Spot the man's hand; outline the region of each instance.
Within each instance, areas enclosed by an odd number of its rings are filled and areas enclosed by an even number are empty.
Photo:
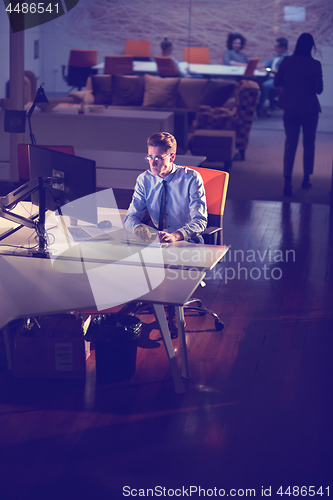
[[[147,226],[143,225],[138,225],[134,230],[135,235],[139,238],[144,241],[150,240],[153,235],[152,234]]]
[[[158,234],[159,238],[161,243],[170,243],[183,240],[184,239],[183,234],[179,231],[175,231],[171,233],[166,232],[162,231],[159,231]]]

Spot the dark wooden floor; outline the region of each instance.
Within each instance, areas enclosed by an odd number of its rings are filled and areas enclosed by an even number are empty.
[[[327,486],[333,496],[332,466],[333,312],[333,218],[328,205],[307,205],[273,202],[229,201],[226,208],[224,240],[231,248],[226,260],[207,276],[205,288],[197,291],[205,303],[219,313],[225,324],[223,332],[214,331],[212,318],[187,316],[187,338],[192,379],[185,381],[186,395],[175,395],[165,352],[151,316],[141,316],[145,324],[138,351],[136,374],[132,381],[108,385],[95,385],[93,356],[89,362],[86,382],[14,380],[4,368],[0,373],[0,392],[1,396],[0,435],[1,441],[0,500],[70,500],[83,499],[110,500],[123,498],[122,486],[138,489],[161,487],[170,489],[195,487],[225,489],[227,497],[230,487],[239,490],[236,498],[248,496],[244,490],[252,487],[261,498],[261,488],[272,488],[271,498],[289,498],[276,493],[279,486],[323,487],[323,494],[313,498],[327,498]]]

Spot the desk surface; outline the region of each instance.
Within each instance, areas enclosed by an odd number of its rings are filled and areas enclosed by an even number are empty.
[[[98,207],[98,221],[106,219],[112,221],[112,227],[109,233],[111,240],[97,241],[93,239],[89,241],[78,243],[67,237],[66,229],[70,224],[70,218],[66,216],[57,221],[51,211],[46,218],[46,229],[50,243],[48,248],[52,254],[54,268],[70,274],[83,273],[82,260],[84,261],[85,271],[103,265],[126,261],[124,265],[130,266],[141,265],[137,258],[138,251],[143,254],[144,265],[154,268],[195,269],[202,271],[210,270],[221,260],[228,250],[226,246],[205,245],[193,244],[183,241],[166,245],[134,243],[134,236],[123,229],[123,222],[127,210],[120,210],[112,206],[112,189],[108,197],[108,192],[104,191],[103,199],[110,199],[110,207]],[[31,248],[35,246],[34,230],[24,227],[0,242],[0,251],[10,254],[17,255],[21,252],[16,247],[20,245]],[[22,202],[15,209],[15,213],[26,216],[37,211],[29,202]],[[0,218],[0,230],[4,231],[18,225]],[[127,239],[131,239],[129,244],[122,243]]]

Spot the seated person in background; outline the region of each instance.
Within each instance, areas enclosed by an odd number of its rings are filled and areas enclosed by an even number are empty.
[[[264,62],[257,67],[262,70],[267,69],[269,73],[266,80],[260,83],[260,87],[261,91],[259,101],[257,107],[257,114],[259,117],[263,115],[263,109],[266,99],[269,99],[271,94],[279,90],[279,88],[274,86],[274,78],[277,73],[280,64],[284,57],[291,55],[288,49],[288,41],[285,37],[281,37],[276,39],[275,49],[276,55],[269,60]]]
[[[170,134],[166,132],[158,132],[149,137],[147,142],[148,152],[146,159],[149,164],[149,169],[139,175],[137,179],[132,200],[124,221],[125,228],[132,231],[143,240],[148,240],[153,236],[148,226],[141,223],[147,209],[153,224],[158,231],[160,242],[166,242],[170,243],[183,240],[193,243],[203,243],[202,233],[207,226],[207,212],[205,191],[202,179],[199,173],[187,167],[181,167],[174,164],[177,146],[176,139]],[[168,307],[168,319],[170,332],[177,332],[177,327],[175,321],[175,309]]]
[[[227,40],[227,50],[223,54],[223,64],[228,65],[247,66],[248,60],[247,56],[243,53],[241,51],[244,47],[246,43],[246,40],[244,36],[238,33],[229,33]]]
[[[163,40],[160,44],[160,45],[162,52],[162,56],[165,57],[170,57],[174,62],[177,67],[180,76],[184,77],[188,76],[186,72],[182,71],[180,67],[179,68],[179,63],[175,58],[171,56],[173,50],[173,46],[171,41],[166,37],[165,36]]]

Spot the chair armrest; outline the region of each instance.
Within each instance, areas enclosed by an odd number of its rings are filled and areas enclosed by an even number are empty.
[[[223,229],[222,227],[218,227],[210,226],[211,227],[207,227],[204,231],[203,234],[205,234],[209,235],[214,234],[220,231],[223,231]]]

